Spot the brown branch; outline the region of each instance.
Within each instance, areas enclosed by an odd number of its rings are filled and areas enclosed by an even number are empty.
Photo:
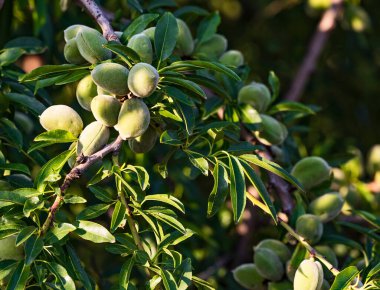
[[[70,172],[66,176],[60,188],[60,194],[57,195],[53,204],[50,208],[48,216],[43,225],[40,232],[40,235],[44,235],[52,224],[56,212],[59,208],[63,200],[63,194],[69,187],[74,180],[79,178],[89,167],[97,161],[103,159],[107,154],[119,151],[123,141],[120,135],[115,141],[109,144],[99,151],[87,157],[84,162],[72,168]]]
[[[308,51],[304,58],[302,63],[294,79],[288,92],[285,97],[286,100],[295,101],[299,100],[312,74],[315,69],[317,61],[327,41],[331,31],[335,28],[335,23],[338,16],[343,6],[344,0],[332,0],[332,4],[330,8],[325,11],[319,23],[312,39],[309,45]]]
[[[82,5],[82,6],[86,8],[89,13],[95,20],[99,25],[103,31],[103,35],[106,39],[110,41],[111,40],[118,41],[118,38],[113,29],[103,10],[92,0],[78,0]]]

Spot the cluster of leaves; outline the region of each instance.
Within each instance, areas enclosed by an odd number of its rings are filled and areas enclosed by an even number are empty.
[[[88,263],[82,263],[74,245],[81,239],[105,245],[101,249],[121,258],[122,264],[118,280],[109,282],[117,289],[133,289],[144,284],[149,290],[161,285],[166,289],[187,289],[191,283],[202,289],[213,289],[209,283],[193,275],[192,261],[185,250],[178,251],[180,244],[199,232],[188,223],[185,213],[186,204],[173,194],[160,184],[154,184],[149,180],[160,175],[169,182],[180,183],[182,179],[194,179],[200,175],[213,176],[214,184],[208,199],[207,214],[210,218],[224,208],[229,194],[235,224],[240,221],[246,206],[247,186],[252,183],[263,202],[263,208],[277,223],[277,214],[282,205],[267,192],[267,172],[277,175],[302,191],[302,186],[281,166],[258,155],[256,151],[273,150],[258,143],[254,145],[241,138],[241,126],[250,132],[260,130],[260,123],[246,112],[237,102],[237,95],[246,80],[249,67],[229,68],[214,60],[194,58],[182,59],[173,54],[178,32],[175,17],[202,17],[195,35],[199,44],[208,40],[217,30],[220,20],[218,13],[209,14],[202,9],[188,6],[168,13],[163,8],[172,1],[153,1],[145,8],[137,1],[127,1],[137,15],[123,32],[120,43],[111,42],[106,45],[116,56],[115,61],[131,67],[140,60],[137,54],[125,45],[130,37],[151,25],[156,25],[155,45],[156,57],[153,64],[160,74],[159,88],[147,101],[153,121],[161,131],[159,150],[150,156],[151,166],[142,166],[141,157],[133,155],[125,143],[117,156],[107,156],[85,173],[85,191],[92,192],[89,200],[77,192],[68,190],[63,196],[63,205],[56,215],[54,225],[45,232],[43,226],[55,196],[61,196],[60,185],[69,168],[66,164],[75,152],[65,144],[75,142],[76,138],[61,130],[49,131],[36,136],[39,129],[37,117],[52,102],[44,88],[54,85],[66,85],[77,81],[87,75],[92,66],[79,66],[66,64],[43,66],[25,75],[13,64],[25,53],[41,52],[42,48],[29,38],[31,45],[25,45],[25,38],[8,44],[0,55],[1,77],[0,101],[7,103],[0,124],[2,184],[0,190],[0,213],[1,217],[0,238],[16,236],[16,245],[24,248],[25,258],[19,261],[0,260],[0,279],[5,279],[8,289],[21,289],[27,285],[48,289],[94,289],[99,282],[88,270]],[[275,74],[271,73],[268,80],[272,91],[272,104],[266,112],[284,122],[292,133],[299,129],[295,124],[298,119],[315,113],[315,108],[292,102],[278,102],[279,82]],[[297,158],[295,142],[291,133],[282,148],[285,157],[278,159],[287,170]],[[374,277],[378,268],[372,258],[367,277]],[[368,228],[364,233],[368,238],[368,243],[379,237]],[[302,194],[297,196],[296,218],[302,210]],[[169,171],[172,163],[180,164],[181,173]],[[353,241],[340,238],[339,242],[353,247]],[[367,260],[377,255],[367,247]],[[361,215],[378,225],[368,212]],[[31,159],[32,165],[25,165],[25,159]],[[34,126],[27,132],[21,131],[28,129],[28,122]],[[10,154],[16,150],[22,154]]]

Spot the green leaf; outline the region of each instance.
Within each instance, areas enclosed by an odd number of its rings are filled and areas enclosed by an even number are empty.
[[[191,14],[199,16],[206,16],[210,13],[205,9],[201,8],[197,6],[188,5],[180,8],[175,11],[174,14],[177,18],[182,18],[180,17],[188,14]]]
[[[380,263],[377,263],[369,272],[367,276],[366,277],[365,282],[369,281],[373,279],[375,280],[377,278],[380,271]]]
[[[331,290],[342,290],[349,289],[351,283],[359,273],[358,269],[354,266],[349,266],[341,271],[335,278],[335,279],[330,289]]]
[[[121,44],[115,43],[111,43],[109,44],[105,44],[104,47],[110,50],[120,57],[124,62],[130,66],[131,66],[130,60],[131,60],[135,63],[137,63],[141,61],[140,56],[132,49],[128,47]]]
[[[257,191],[267,207],[268,208],[275,223],[277,223],[277,215],[276,211],[269,194],[264,183],[256,173],[252,167],[245,161],[241,160],[241,164],[245,173],[246,176]]]
[[[40,195],[42,193],[37,192],[36,193],[34,189],[31,190],[27,189],[17,189],[19,190],[9,191],[0,191],[0,201],[9,202],[17,204],[22,205],[26,202],[29,197]]]
[[[177,88],[168,86],[165,89],[166,92],[168,96],[172,97],[173,99],[177,100],[177,101],[189,106],[193,106],[194,104],[191,98],[186,94],[182,91]]]
[[[42,103],[35,98],[23,94],[15,93],[8,93],[4,96],[12,102],[18,104],[27,109],[36,116],[38,116],[42,114],[42,112],[47,108]]]
[[[89,188],[92,193],[94,193],[95,197],[100,200],[107,203],[113,202],[115,199],[110,192],[109,192],[103,188],[99,186],[98,186],[93,185],[89,187]]]
[[[365,227],[360,225],[355,224],[348,222],[344,222],[338,221],[337,224],[340,225],[351,228],[352,229],[358,232],[368,236],[376,240],[376,241],[380,241],[380,235],[376,234],[376,231]]]
[[[121,40],[123,43],[127,40],[129,40],[132,36],[142,32],[150,23],[159,17],[159,14],[143,14],[138,17],[132,21],[124,31]]]
[[[272,102],[276,100],[278,98],[280,91],[280,83],[278,78],[276,74],[272,71],[271,70],[268,77],[268,81],[270,85],[272,92]]]
[[[149,225],[152,229],[154,233],[156,236],[160,236],[159,230],[158,229],[156,225],[150,217],[142,210],[134,206],[132,206],[144,219]]]
[[[39,199],[38,197],[31,197],[26,200],[26,201],[23,208],[23,212],[25,217],[29,217],[31,213],[38,209],[39,209],[43,208],[44,204],[44,201]]]
[[[24,173],[28,175],[30,175],[30,171],[28,167],[24,164],[18,163],[3,163],[5,164],[0,164],[0,170],[5,170],[16,171]]]
[[[36,232],[37,228],[33,226],[28,226],[21,230],[19,234],[17,235],[16,240],[16,247],[17,247],[27,240],[30,236]]]
[[[140,13],[143,13],[143,9],[139,1],[140,0],[127,0],[128,5],[136,10]]]
[[[215,289],[211,284],[204,280],[198,277],[194,276],[192,276],[192,280],[195,285],[196,285],[198,289],[207,290],[215,290]]]
[[[0,281],[1,281],[6,277],[12,273],[12,271],[14,271],[18,263],[17,261],[9,260],[3,260],[1,261],[0,262]]]
[[[179,285],[178,289],[181,290],[185,290],[189,288],[191,284],[192,278],[192,267],[191,260],[190,258],[186,258],[182,263],[179,268],[180,272]]]
[[[34,260],[36,259],[43,249],[44,243],[42,238],[34,235],[29,237],[25,244],[25,265],[31,265]]]
[[[18,263],[17,267],[13,273],[7,285],[6,290],[23,290],[26,288],[26,284],[29,277],[30,271],[30,266],[25,265],[23,260]]]
[[[163,132],[160,137],[160,143],[172,145],[182,145],[183,143],[178,135],[178,132],[173,130],[167,130]]]
[[[175,47],[177,41],[178,29],[176,18],[169,12],[165,12],[161,17],[157,23],[155,31],[155,39],[154,43],[155,47],[155,51],[160,64],[161,62],[166,60],[172,53]]]
[[[110,228],[112,234],[117,229],[124,219],[126,211],[126,206],[122,203],[119,201],[117,201],[113,212],[112,215],[111,223]]]
[[[352,210],[353,213],[361,217],[373,226],[377,228],[378,229],[380,229],[380,218],[377,216],[369,212],[361,210]]]
[[[186,230],[182,224],[175,218],[169,215],[165,214],[161,212],[152,211],[148,213],[150,214],[150,215],[163,222],[174,228],[180,232],[182,233],[186,233]]]
[[[175,1],[173,0],[151,0],[148,7],[149,10],[152,10],[163,7],[176,7],[177,5]]]
[[[145,168],[141,166],[137,166],[129,165],[125,168],[130,171],[134,172],[137,178],[137,180],[142,190],[146,190],[150,185],[149,180],[149,175]]]
[[[149,280],[147,286],[146,284],[146,289],[150,290],[154,290],[157,289],[158,284],[162,281],[162,278],[160,276],[156,275],[154,277]]]
[[[209,197],[208,200],[207,216],[210,217],[214,216],[220,208],[224,203],[226,199],[228,192],[228,177],[227,172],[223,166],[222,166],[218,160],[217,160],[213,171],[214,185]]]
[[[268,112],[268,114],[274,114],[280,112],[299,112],[301,113],[315,115],[315,111],[303,104],[298,102],[285,101],[272,106],[271,108]]]
[[[55,286],[59,289],[70,290],[75,290],[76,288],[75,284],[73,280],[69,275],[66,269],[61,265],[57,263],[53,262],[46,262],[46,266],[51,274],[53,274],[56,278],[54,282]]]
[[[246,202],[246,189],[243,168],[236,156],[228,155],[229,159],[230,177],[230,192],[235,224],[239,221],[242,215],[245,208]]]
[[[76,218],[78,220],[84,220],[93,219],[105,213],[106,213],[110,206],[110,204],[97,204],[95,205],[89,206],[80,212]]]
[[[132,257],[128,258],[127,259],[124,263],[119,274],[120,278],[119,279],[119,289],[126,290],[128,289],[128,285],[130,282],[130,275],[134,265],[135,261],[134,254]]]
[[[5,138],[13,145],[17,148],[21,149],[23,145],[23,136],[19,129],[17,128],[13,122],[8,119],[4,118],[0,118],[0,137]]]
[[[73,136],[71,132],[63,130],[57,129],[58,130],[53,130],[45,132],[44,132],[36,137],[35,137],[34,141],[38,142],[45,141],[56,143],[68,143],[73,142],[77,140],[77,138]]]
[[[164,83],[173,84],[180,87],[184,88],[194,93],[204,99],[208,98],[207,97],[205,93],[200,86],[193,82],[183,78],[173,77],[164,77],[161,82]]]
[[[63,74],[67,74],[69,71],[78,70],[84,70],[82,69],[90,67],[88,66],[79,66],[71,64],[63,64],[61,65],[47,65],[39,67],[31,71],[31,72],[21,76],[19,79],[22,82],[26,82],[33,81],[46,77],[50,75],[59,73]]]
[[[74,250],[70,245],[66,245],[67,251],[68,252],[71,263],[73,266],[77,279],[83,283],[84,289],[89,290],[95,289],[94,288],[86,272],[82,266],[80,259],[79,259]]]
[[[188,229],[186,229],[186,233],[185,234],[175,231],[165,235],[161,241],[159,245],[159,249],[161,249],[165,248],[169,246],[174,246],[191,237],[194,233],[194,232]]]
[[[174,290],[178,289],[178,287],[175,280],[173,276],[169,271],[162,269],[161,270],[161,275],[165,289],[168,290]]]
[[[185,125],[186,131],[188,135],[192,135],[194,127],[195,127],[195,116],[193,108],[180,102],[175,101],[176,106],[178,109],[181,115],[183,121]]]
[[[20,48],[8,48],[10,49],[5,49],[0,55],[0,67],[9,65],[15,62],[26,52],[24,49]]]
[[[237,81],[241,80],[239,76],[232,70],[224,65],[220,63],[211,61],[195,60],[188,60],[184,61],[177,61],[159,70],[160,74],[161,72],[170,71],[184,71],[204,69],[213,71],[221,73]]]
[[[221,21],[220,17],[219,12],[214,12],[205,18],[201,21],[198,27],[196,36],[199,44],[210,39],[217,31],[217,29]]]
[[[69,151],[65,151],[47,162],[40,170],[35,180],[35,184],[37,189],[42,192],[45,188],[46,187],[46,183],[50,176],[53,175],[59,174],[61,170],[70,157],[74,154],[74,150],[67,150]]]
[[[74,231],[82,238],[91,241],[95,243],[113,243],[115,242],[115,238],[106,228],[99,224],[94,222],[88,221],[79,221],[76,223],[77,229]]]
[[[33,54],[37,54],[41,53],[46,49],[44,45],[40,39],[33,37],[29,37],[25,36],[27,37],[18,37],[11,40],[7,42],[4,46],[4,48],[21,48],[27,51],[28,53]]]
[[[86,203],[87,201],[86,199],[82,197],[77,195],[67,194],[63,197],[63,199],[64,203],[69,204],[67,203],[71,204]]]
[[[208,175],[209,165],[207,159],[205,158],[200,154],[192,151],[186,150],[185,152],[188,154],[190,162],[197,168],[201,171],[203,175],[207,176]]]
[[[185,209],[184,206],[180,200],[173,196],[169,194],[154,194],[152,195],[147,195],[141,204],[142,206],[145,202],[150,201],[155,201],[165,203],[170,205],[174,207],[183,213],[185,213]]]
[[[279,165],[271,161],[259,156],[252,154],[244,154],[240,156],[240,158],[267,170],[279,176],[285,180],[289,182],[298,188],[299,190],[304,191],[304,190],[301,184],[291,175],[284,169]]]
[[[69,223],[55,223],[53,228],[46,234],[46,238],[45,239],[47,243],[52,244],[53,244],[59,241],[69,234],[69,233],[74,231],[77,228],[75,226]]]

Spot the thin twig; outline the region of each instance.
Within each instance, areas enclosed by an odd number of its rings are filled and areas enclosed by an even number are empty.
[[[113,29],[109,21],[101,8],[92,0],[78,0],[87,10],[89,13],[95,20],[99,25],[103,31],[103,35],[107,40],[112,41],[110,40],[118,41],[118,38]]]
[[[344,0],[332,0],[332,4],[330,8],[325,11],[317,27],[317,29],[309,45],[308,51],[304,58],[302,63],[294,79],[288,92],[285,97],[286,100],[295,101],[299,100],[309,80],[311,75],[315,69],[317,61],[326,43],[331,31],[335,28],[336,20],[343,6]]]
[[[57,194],[54,202],[49,211],[48,216],[43,225],[40,232],[40,235],[44,235],[48,230],[52,223],[56,212],[59,208],[61,204],[63,199],[62,195],[69,187],[74,180],[79,178],[89,167],[97,161],[103,159],[106,155],[110,153],[119,151],[123,141],[120,135],[116,140],[103,148],[99,151],[87,157],[84,162],[72,168],[70,172],[66,176],[60,188],[60,194]]]

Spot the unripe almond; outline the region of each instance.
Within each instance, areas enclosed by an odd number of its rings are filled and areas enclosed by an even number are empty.
[[[77,155],[83,154],[85,156],[89,156],[103,148],[107,143],[110,135],[109,128],[97,121],[95,121],[86,126],[80,136],[77,145]]]
[[[313,260],[309,259],[302,261],[296,272],[294,280],[294,290],[319,290],[318,286],[319,284],[320,279],[319,274],[320,276],[320,271],[318,265]],[[323,281],[323,276],[322,279]]]
[[[309,209],[312,214],[319,216],[322,222],[327,222],[332,220],[339,215],[344,204],[344,200],[340,194],[336,192],[332,192],[330,193],[326,193],[314,200],[309,204]]]
[[[91,110],[96,120],[108,127],[111,127],[117,124],[119,112],[120,112],[121,104],[119,100],[112,96],[106,95],[98,95],[92,100],[91,105]]]
[[[264,282],[264,278],[258,273],[256,265],[251,263],[252,264],[243,264],[234,269],[232,272],[234,278],[242,287],[253,290],[264,290],[265,288],[263,282]]]
[[[143,98],[150,96],[156,89],[159,81],[159,75],[157,71],[154,67],[149,64],[145,63],[138,63],[131,68],[128,78],[128,87],[131,92],[136,96]]]
[[[153,59],[153,49],[152,44],[148,36],[147,37],[144,33],[140,33],[131,37],[129,41],[128,42],[127,46],[134,50],[140,57],[141,61],[147,63],[151,64]]]
[[[53,130],[58,130],[56,129],[65,130],[71,132],[75,137],[79,135],[83,128],[83,123],[81,118],[77,112],[70,107],[65,105],[54,105],[49,107],[41,114],[40,119],[40,123],[44,129],[48,131]]]
[[[311,214],[305,214],[297,218],[296,225],[296,229],[297,233],[301,235],[308,243],[313,244],[317,243],[321,239],[323,232],[323,224],[319,217]]]
[[[74,39],[71,39],[65,44],[64,49],[64,56],[67,62],[71,63],[72,64],[82,64],[86,62],[86,61],[80,53],[77,44],[75,37]]]
[[[182,56],[186,56],[191,55],[194,49],[194,41],[190,30],[186,23],[182,20],[177,18],[178,33],[177,37],[176,50],[177,53]]]
[[[263,84],[255,82],[253,82],[250,84],[242,87],[239,92],[238,95],[238,103],[241,104],[241,103],[248,104],[255,108],[259,113],[265,112],[270,104],[271,100],[271,95],[269,89]]]
[[[77,25],[72,25],[68,27],[64,30],[64,38],[67,43],[70,40],[75,38],[80,29],[84,28],[91,29],[93,28],[91,28],[83,25],[75,24]]]
[[[256,252],[256,250],[263,248],[269,249],[276,253],[284,264],[291,256],[291,253],[289,249],[285,244],[278,240],[274,239],[264,239],[254,248]]]
[[[265,278],[274,281],[280,281],[284,273],[284,267],[279,257],[276,253],[269,249],[264,248],[260,248],[255,250],[254,257],[254,262],[257,268],[258,273]]]
[[[107,40],[103,37],[101,33],[96,30],[85,27],[81,27],[77,33],[76,38],[78,48],[80,52],[84,59],[93,64],[94,64],[103,60],[110,59],[112,55],[111,51],[102,46],[107,43]]]
[[[127,95],[129,91],[128,86],[128,80],[129,70],[121,64],[113,63],[103,63],[98,65],[92,70],[91,75],[94,82],[100,87],[106,91],[119,96]]]
[[[317,186],[330,179],[331,172],[331,168],[327,162],[323,159],[315,156],[306,157],[297,162],[292,169],[291,173],[303,186],[307,191]]]
[[[78,84],[76,91],[76,95],[78,103],[79,103],[82,108],[88,111],[91,111],[91,102],[93,98],[97,95],[97,87],[95,83],[93,81],[91,75],[87,75],[89,76],[84,77]]]
[[[288,134],[287,128],[281,123],[279,121],[272,117],[267,115],[262,114],[260,115],[261,119],[261,127],[260,131],[256,131],[255,134],[256,138],[262,143],[269,146],[272,145],[277,145],[282,144],[285,140]]]
[[[0,239],[0,261],[5,260],[22,260],[24,256],[24,251],[23,246],[19,245],[21,246],[16,247],[15,243],[16,241],[16,237],[17,236],[13,235],[2,239]]]
[[[137,98],[132,98],[134,99],[129,99],[123,102],[119,115],[117,124],[114,128],[118,131],[123,140],[139,137],[148,129],[150,121],[150,113],[148,108],[142,100]]]
[[[291,282],[287,281],[283,281],[281,282],[269,282],[268,285],[268,289],[266,290],[293,290],[293,286]]]
[[[212,36],[207,40],[203,42],[196,45],[195,52],[194,54],[202,58],[205,58],[213,60],[219,59],[220,56],[226,51],[227,47],[227,40],[223,35],[217,34],[215,34]]]
[[[230,51],[226,51],[219,59],[220,62],[225,65],[234,67],[238,67],[243,65],[244,63],[244,57],[242,53],[240,51],[236,50],[228,50]]]
[[[156,27],[151,27],[146,29],[142,32],[142,33],[146,35],[150,40],[152,44],[153,47],[155,37],[155,33]]]
[[[137,153],[145,153],[151,150],[154,146],[156,142],[158,136],[154,128],[153,128],[149,126],[147,130],[140,136],[135,138],[128,141],[130,149],[134,152]]]

